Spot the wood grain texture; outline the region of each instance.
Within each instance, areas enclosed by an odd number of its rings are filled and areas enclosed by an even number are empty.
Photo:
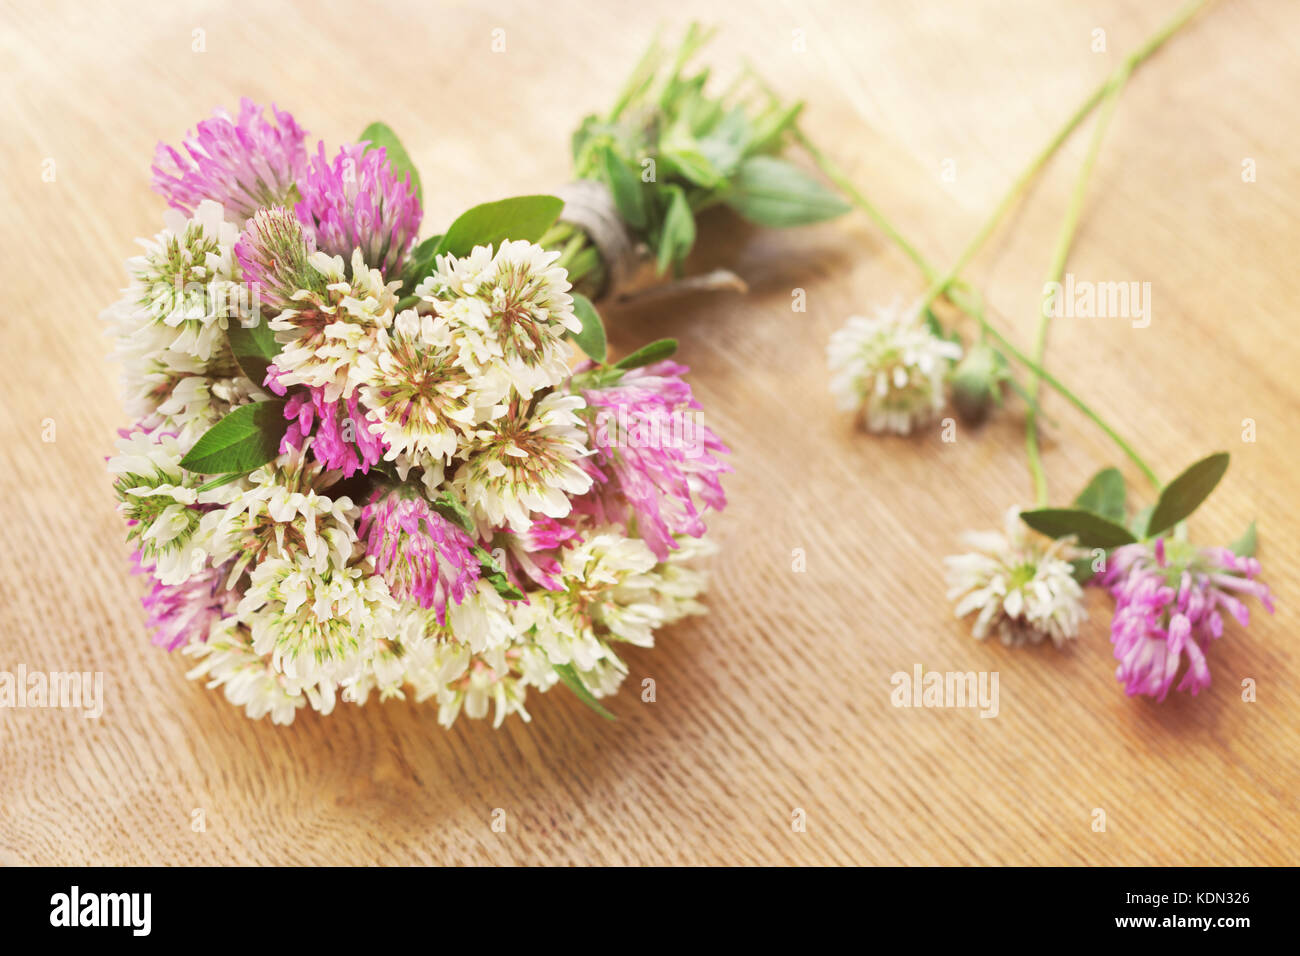
[[[1262,557],[1279,613],[1230,630],[1212,651],[1213,686],[1198,699],[1128,700],[1112,676],[1108,597],[1090,594],[1091,623],[1065,653],[974,642],[946,603],[940,562],[962,529],[996,527],[1006,506],[1031,500],[1018,407],[947,445],[935,430],[908,440],[865,436],[834,410],[826,387],[825,340],[847,315],[923,289],[915,270],[861,218],[779,234],[711,218],[696,266],[730,265],[750,281],[752,294],[707,296],[610,314],[611,344],[622,354],[654,336],[677,335],[711,425],[734,447],[729,510],[713,522],[720,545],[708,616],[665,631],[656,650],[636,652],[611,725],[562,692],[530,699],[533,723],[436,725],[434,709],[396,702],[301,716],[288,730],[256,722],[183,676],[187,662],[149,646],[103,461],[123,416],[97,312],[116,297],[134,237],[155,232],[163,205],[147,188],[151,149],[242,94],[291,109],[312,134],[338,144],[380,117],[397,129],[423,173],[430,230],[473,202],[551,188],[568,177],[567,136],[585,111],[604,107],[657,25],[682,26],[681,6],[661,0],[617,3],[42,3],[2,3],[4,149],[0,165],[4,396],[0,410],[0,668],[104,671],[108,709],[99,721],[60,711],[0,711],[0,863],[985,863],[1297,863],[1297,519],[1300,202],[1300,6],[1280,0],[1223,2],[1177,37],[1130,82],[1099,159],[1070,270],[1087,279],[1151,281],[1154,322],[1138,331],[1123,320],[1059,320],[1048,360],[1143,448],[1164,477],[1216,448],[1233,452],[1229,477],[1194,524],[1198,540],[1222,544],[1258,516]],[[747,54],[785,94],[808,99],[807,127],[939,265],[952,259],[1022,166],[1087,91],[1172,12],[1175,2],[724,3],[701,0],[689,14],[725,27],[711,54],[723,71]],[[1005,329],[1028,344],[1051,244],[1086,142],[1072,139],[971,270]],[[999,671],[1001,714],[892,708],[889,676],[918,662],[928,669]],[[1049,393],[1045,458],[1055,498],[1069,497],[1117,452],[1071,408]],[[643,705],[635,691],[644,676],[657,681],[658,702]],[[1258,702],[1240,700],[1244,677],[1258,680]],[[1091,52],[1092,29],[1106,29],[1108,53]],[[794,287],[807,290],[808,312],[791,312]],[[506,29],[507,52],[489,51],[495,27]],[[1257,161],[1258,182],[1242,183],[1244,157]],[[807,811],[807,833],[792,832],[793,808]],[[1093,808],[1106,810],[1107,833],[1091,831]],[[192,809],[206,811],[207,832],[190,831]],[[506,833],[489,828],[494,808],[507,811]],[[794,548],[806,550],[807,573],[791,571]],[[1245,418],[1257,422],[1258,441],[1241,441]],[[191,52],[193,30],[205,30],[206,53]],[[56,422],[56,442],[41,442],[44,420]],[[56,161],[56,182],[41,181],[45,159]]]

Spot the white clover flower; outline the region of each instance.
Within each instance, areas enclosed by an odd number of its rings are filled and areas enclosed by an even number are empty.
[[[203,570],[207,563],[206,536],[201,527],[204,510],[200,505],[219,499],[219,495],[198,492],[199,477],[184,471],[179,464],[186,448],[170,433],[138,430],[118,439],[117,454],[109,459],[108,470],[116,476],[115,487],[119,502],[119,511],[129,523],[128,540],[134,542],[143,560],[155,564],[155,575],[164,584],[177,585]]]
[[[652,572],[658,560],[641,539],[626,537],[617,532],[604,532],[590,537],[580,545],[566,551],[562,563],[562,573],[581,568],[583,575],[582,591],[589,596],[593,587],[608,586],[600,601],[588,598],[588,610],[594,626],[605,629],[613,639],[644,647],[654,646],[654,630],[665,622],[665,614],[654,592],[659,579]]]
[[[326,401],[350,397],[360,383],[358,365],[363,356],[383,346],[393,322],[400,280],[385,284],[381,272],[366,265],[359,249],[353,252],[350,281],[346,278],[343,257],[316,252],[307,259],[311,266],[321,274],[327,286],[324,294],[307,288],[293,294],[293,307],[285,309],[268,322],[283,347],[275,360],[280,383],[286,386],[300,384],[324,389]]]
[[[694,561],[706,559],[717,552],[718,546],[710,539],[681,536],[676,539],[678,545],[649,575],[645,594],[641,599],[654,602],[662,613],[662,625],[671,624],[690,616],[706,613],[706,609],[699,599],[707,589],[708,577],[706,572],[692,565]]]
[[[439,697],[439,723],[449,728],[461,709],[472,719],[484,719],[487,715],[490,704],[494,707],[494,727],[499,727],[511,713],[520,713],[526,721],[529,717],[524,709],[524,687],[518,679],[511,674],[509,655],[503,650],[473,657],[470,662],[463,677],[445,687]]]
[[[474,246],[468,256],[458,257],[449,255],[439,256],[436,261],[436,270],[418,285],[415,294],[433,304],[441,300],[478,296],[483,288],[491,283],[495,275],[495,259],[493,246]]]
[[[944,406],[944,379],[952,363],[962,356],[961,346],[931,333],[918,312],[902,310],[896,306],[878,310],[874,317],[853,316],[832,335],[828,346],[828,361],[832,372],[831,389],[841,409],[848,411],[861,410],[866,426],[870,431],[906,434],[931,420]]]
[[[269,714],[274,724],[285,725],[292,723],[297,710],[309,703],[318,711],[327,714],[332,711],[335,699],[332,690],[313,688],[290,690],[286,678],[274,670],[266,659],[254,650],[247,629],[230,619],[228,625],[213,633],[206,642],[194,642],[185,646],[182,653],[198,659],[198,664],[186,674],[191,679],[207,679],[207,688],[222,688],[225,696],[234,705],[244,707],[246,715],[251,719],[257,720]]]
[[[470,375],[458,361],[458,349],[447,319],[406,310],[397,316],[386,344],[361,357],[356,369],[361,399],[377,423],[370,430],[390,446],[386,457],[391,461],[402,455],[419,464],[448,463],[474,433],[474,424],[481,419],[478,396],[471,390]]]
[[[625,663],[611,656],[596,663],[592,668],[577,672],[582,681],[595,697],[605,697],[617,692],[628,672]]]
[[[590,669],[610,651],[607,645],[598,638],[589,621],[583,620],[580,614],[562,592],[543,591],[532,594],[528,603],[515,606],[512,612],[515,624],[547,658],[553,665],[572,664],[580,670]]]
[[[485,717],[490,703],[495,703],[495,727],[513,712],[530,719],[523,707],[526,682],[511,670],[521,651],[513,646],[517,634],[503,599],[487,581],[478,581],[478,590],[456,606],[449,606],[446,625],[439,625],[436,613],[411,604],[398,605],[389,615],[359,678],[347,684],[343,699],[360,704],[365,702],[371,691],[378,690],[380,699],[405,698],[404,684],[412,687],[417,703],[435,697],[439,703],[439,722],[448,727],[462,711],[474,719]]]
[[[377,633],[372,652],[364,662],[361,673],[344,687],[342,694],[344,701],[364,705],[372,691],[377,691],[381,701],[406,698],[404,687],[408,680],[407,672],[414,662],[427,660],[431,652],[432,640],[425,635],[427,611],[417,606],[397,604],[388,610],[385,620],[377,626]]]
[[[164,423],[157,413],[159,406],[167,400],[179,383],[191,377],[205,377],[209,364],[196,356],[169,349],[175,337],[174,331],[164,324],[140,320],[141,310],[127,302],[119,302],[105,310],[101,317],[112,324],[110,331],[114,338],[114,358],[122,367],[120,381],[124,407],[134,420],[154,426]]]
[[[433,637],[426,636],[403,642],[404,679],[411,687],[418,703],[433,697],[441,697],[448,693],[448,686],[461,678],[467,670],[473,653],[468,646],[454,641],[444,641]]]
[[[447,632],[456,640],[467,645],[475,653],[481,653],[502,648],[514,641],[518,634],[506,603],[491,583],[481,578],[476,583],[477,591],[458,604],[448,607]],[[436,615],[430,623],[436,625]]]
[[[509,715],[517,713],[526,721],[531,720],[524,706],[527,683],[514,670],[520,651],[503,647],[475,655],[466,645],[451,641],[431,641],[427,648],[413,655],[406,673],[418,703],[434,697],[439,705],[438,722],[449,729],[462,711],[472,719],[483,719],[492,707],[494,714],[493,726],[498,728]]]
[[[586,493],[594,481],[579,462],[591,453],[587,444],[588,429],[575,412],[586,405],[581,396],[553,392],[538,402],[529,414],[510,415],[490,423],[476,431],[474,443],[465,453],[467,460],[457,468],[452,486],[479,523],[490,528],[508,524],[513,531],[524,531],[530,526],[530,514],[539,513],[555,518],[567,517],[572,508],[571,497]]]
[[[519,654],[516,665],[520,673],[522,681],[528,686],[536,687],[541,692],[545,692],[559,682],[559,676],[545,651],[535,644],[525,643],[519,646]]]
[[[221,356],[205,363],[195,356],[168,349],[169,331],[149,324],[130,337],[118,338],[115,356],[123,366],[121,379],[123,403],[129,415],[143,428],[174,433],[184,447],[189,448],[205,431],[235,408],[249,402],[266,400],[271,396],[243,375],[233,361]]]
[[[392,461],[393,469],[401,481],[418,481],[429,499],[436,500],[442,492],[445,475],[445,466],[442,459],[425,459],[417,464],[406,453],[400,453]]]
[[[1074,578],[1068,558],[1070,545],[1061,539],[1044,546],[1019,519],[1019,508],[1011,507],[1006,514],[1005,532],[966,532],[962,540],[973,552],[945,558],[949,584],[948,599],[957,601],[956,616],[961,619],[973,611],[980,611],[971,631],[978,640],[997,632],[1005,645],[1017,646],[1027,643],[1038,643],[1048,636],[1057,648],[1076,636],[1081,622],[1086,618],[1082,589]]]
[[[271,557],[299,561],[319,573],[349,565],[357,546],[356,519],[359,512],[348,497],[332,498],[318,491],[335,473],[325,472],[322,465],[305,461],[305,448],[282,457],[281,464],[271,463],[256,470],[228,493],[230,499],[223,509],[211,511],[202,517],[202,537],[218,565],[233,560],[230,582],[234,582],[249,565]]]
[[[581,322],[574,313],[567,272],[555,264],[560,254],[525,241],[506,241],[493,253],[491,247],[476,247],[467,258],[444,256],[437,259],[437,271],[418,286],[415,293],[453,326],[458,341],[462,363],[476,375],[474,387],[492,406],[506,402],[513,392],[525,399],[544,389],[556,386],[567,377],[569,348],[564,339],[566,333],[581,331]]]
[[[610,526],[590,531],[581,542],[565,547],[560,554],[560,580],[563,590],[534,592],[527,603],[511,607],[516,627],[529,642],[544,653],[552,666],[571,664],[580,672],[592,671],[602,661],[611,662],[618,670],[627,670],[609,646],[611,640],[646,646],[653,645],[653,629],[663,623],[664,611],[652,600],[650,573],[658,561],[642,540],[627,537],[620,528]]]
[[[231,317],[237,315],[242,296],[238,283],[240,272],[233,251],[240,234],[236,226],[226,221],[221,205],[209,200],[200,203],[192,219],[171,208],[164,215],[165,229],[151,240],[141,240],[145,253],[128,261],[127,266],[133,280],[124,301],[109,310],[108,317],[115,323],[118,335],[128,337],[150,326],[167,334],[151,341],[164,343],[163,348],[195,357],[202,362],[210,361],[224,347],[224,332]]]
[[[345,701],[361,705],[367,702],[371,693],[377,691],[381,701],[392,699],[406,699],[405,686],[408,682],[407,671],[418,662],[427,661],[432,652],[434,641],[426,635],[426,611],[418,605],[395,602],[392,606],[380,612],[382,620],[376,623],[376,636],[369,656],[364,660],[360,674],[343,685],[342,696]]]
[[[290,689],[345,684],[362,676],[366,662],[374,653],[376,640],[385,637],[385,624],[390,621],[395,604],[382,578],[358,566],[344,568],[330,567],[322,572],[300,557],[298,561],[267,557],[252,569],[249,585],[238,607],[237,617],[249,627],[255,653],[270,656],[271,667],[287,678]]]
[[[270,396],[245,376],[217,377],[206,375],[187,375],[175,381],[164,400],[157,406],[155,414],[161,428],[175,430],[183,445],[190,447],[210,428],[236,408],[250,402],[268,400]]]
[[[103,312],[115,341],[114,356],[122,365],[122,392],[127,411],[143,428],[173,431],[187,446],[236,403],[210,402],[201,392],[208,378],[241,378],[224,337],[230,321],[241,314],[242,300],[238,266],[231,256],[238,229],[223,220],[220,205],[205,201],[190,221],[173,209],[166,214],[166,229],[152,240],[143,241],[146,253],[127,262],[133,280],[124,297]]]

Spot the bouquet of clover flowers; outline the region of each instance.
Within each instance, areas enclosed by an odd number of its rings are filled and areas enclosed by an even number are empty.
[[[218,111],[178,147],[158,146],[153,186],[169,203],[162,230],[128,266],[131,285],[108,311],[132,424],[108,462],[138,570],[150,580],[144,603],[155,644],[195,657],[191,677],[204,678],[252,717],[288,723],[305,704],[328,714],[339,698],[361,704],[371,695],[437,699],[440,722],[525,712],[525,690],[563,683],[597,711],[627,673],[619,645],[651,646],[656,629],[703,610],[706,513],[723,508],[724,444],[705,424],[668,339],[610,363],[599,316],[587,295],[613,295],[651,247],[662,269],[680,265],[694,240],[694,212],[718,201],[777,225],[816,220],[846,209],[824,186],[772,156],[796,111],[727,107],[703,94],[705,74],[683,77],[683,65],[703,37],[693,28],[669,72],[656,80],[664,53],[653,47],[613,112],[579,133],[580,201],[529,195],[474,207],[438,235],[416,242],[422,214],[420,177],[391,129],[377,123],[332,156],[285,112],[244,101],[237,117]],[[639,156],[669,172],[661,178],[627,179]]]
[[[1204,0],[1193,0],[1128,58],[1088,97],[1021,174],[950,270],[939,272],[829,160],[804,139],[821,168],[916,264],[930,285],[920,300],[905,308],[895,304],[871,317],[853,317],[832,336],[828,349],[833,389],[843,408],[857,411],[868,429],[906,434],[930,422],[944,408],[949,388],[958,413],[969,423],[980,423],[1001,400],[1004,386],[1014,387],[1026,403],[1026,454],[1037,498],[1034,509],[1009,508],[1003,531],[969,532],[964,539],[971,552],[946,559],[949,589],[958,617],[974,615],[972,630],[977,639],[996,633],[1009,646],[1049,640],[1058,648],[1077,636],[1085,614],[1082,584],[1105,588],[1117,602],[1111,628],[1118,677],[1128,693],[1164,699],[1172,688],[1195,694],[1211,683],[1206,651],[1224,632],[1224,614],[1247,626],[1250,614],[1242,598],[1253,595],[1272,613],[1270,590],[1260,581],[1254,522],[1232,547],[1200,547],[1190,544],[1187,521],[1224,476],[1230,457],[1222,452],[1202,458],[1166,484],[1110,423],[1043,367],[1048,328],[1062,290],[1061,280],[1083,204],[1087,181],[1120,94],[1134,70],[1200,10]],[[1024,352],[989,322],[981,296],[959,277],[1028,182],[1091,111],[1100,111],[1051,259],[1033,353]],[[1068,507],[1051,507],[1039,447],[1039,387],[1044,381],[1105,432],[1153,486],[1157,500],[1131,514],[1122,472],[1110,466],[1099,471]],[[965,345],[954,328],[943,326],[937,307],[941,300],[978,323],[979,340]],[[1013,376],[1012,362],[1026,370],[1025,383]]]
[[[376,129],[330,158],[322,145],[310,157],[294,118],[244,103],[239,116],[206,120],[181,151],[159,148],[154,183],[171,204],[163,230],[129,266],[133,285],[109,312],[123,365],[126,400],[134,419],[109,463],[139,568],[152,583],[145,604],[157,643],[196,657],[192,676],[205,677],[251,716],[287,723],[304,703],[328,713],[339,696],[361,704],[372,693],[436,698],[445,725],[459,714],[523,714],[525,688],[565,683],[590,702],[614,690],[626,672],[618,644],[651,645],[655,629],[699,610],[704,579],[690,561],[706,553],[704,512],[723,507],[721,441],[693,417],[698,406],[665,344],[607,365],[603,355],[573,370],[566,337],[591,338],[558,256],[535,244],[562,209],[556,197],[524,197],[470,210],[432,241],[428,272],[401,298],[421,214],[419,188],[399,147]],[[682,419],[693,429],[688,442],[628,440],[627,425],[662,438],[683,434]]]

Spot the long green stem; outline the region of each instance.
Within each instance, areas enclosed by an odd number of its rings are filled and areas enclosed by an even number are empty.
[[[814,143],[796,126],[793,130],[793,137],[809,155],[826,177],[834,183],[855,206],[865,213],[886,236],[909,258],[928,279],[937,278],[937,273],[923,256],[902,234],[892,223]]]
[[[1108,126],[1113,116],[1131,69],[1122,69],[1116,76],[1101,108],[1060,229],[1044,286],[1044,298],[1040,312],[1032,358],[1039,367],[1045,364],[1046,341],[1052,313],[1050,289],[1054,286],[1059,289],[1065,266],[1076,233],[1084,202],[1088,182]],[[1040,388],[1040,377],[1031,371],[1027,388],[1030,398],[1026,420],[1026,452],[1038,505],[1043,508],[1048,502],[1047,478],[1040,456],[1037,405]]]
[[[953,282],[969,264],[1029,182],[1055,153],[1069,136],[1096,106],[1111,82],[1109,77],[1104,84],[1091,94],[1024,169],[998,203],[992,212],[958,257],[953,266],[939,279],[934,281],[923,297],[920,308],[925,309],[939,296],[945,293]]]
[[[1127,57],[1106,80],[1084,99],[1065,123],[1022,171],[945,276],[934,282],[923,298],[921,308],[928,307],[935,298],[943,294],[974,257],[1030,181],[1098,104],[1121,76],[1127,77],[1139,64],[1149,57],[1200,9],[1208,0],[1190,0],[1158,31],[1141,46]]]

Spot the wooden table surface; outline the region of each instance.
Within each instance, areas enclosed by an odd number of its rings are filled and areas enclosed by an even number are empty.
[[[945,599],[941,562],[963,529],[997,527],[1008,505],[1031,502],[1020,406],[946,444],[935,427],[908,440],[860,434],[832,407],[824,358],[826,339],[847,315],[923,291],[916,270],[861,216],[782,234],[709,219],[694,266],[731,265],[753,289],[609,312],[612,345],[623,354],[654,336],[676,335],[711,424],[735,450],[708,614],[663,632],[656,650],[636,652],[611,725],[565,693],[529,697],[533,723],[436,725],[434,708],[397,701],[301,715],[288,729],[248,720],[220,696],[184,679],[187,660],[150,646],[104,464],[115,427],[125,424],[98,312],[116,297],[135,238],[156,232],[163,206],[147,185],[152,148],[242,95],[291,109],[312,134],[337,145],[380,117],[398,130],[424,175],[428,232],[474,202],[553,188],[568,178],[568,135],[585,112],[605,108],[657,24],[684,26],[680,5],[658,0],[617,3],[84,3],[3,2],[4,125],[0,188],[5,395],[0,410],[0,669],[103,671],[107,704],[101,720],[59,710],[0,710],[0,863],[905,863],[1152,864],[1297,863],[1297,522],[1300,200],[1300,5],[1280,0],[1223,1],[1172,41],[1130,82],[1100,156],[1070,270],[1085,279],[1150,281],[1154,321],[1143,330],[1122,319],[1062,319],[1054,326],[1048,362],[1140,446],[1164,477],[1214,449],[1233,452],[1228,478],[1192,524],[1196,540],[1225,544],[1258,517],[1262,559],[1279,611],[1229,631],[1211,652],[1214,685],[1198,698],[1127,699],[1113,676],[1107,596],[1090,593],[1091,622],[1066,652],[975,642]],[[724,27],[710,55],[724,75],[748,55],[785,95],[807,98],[806,128],[938,264],[949,264],[1023,165],[1089,90],[1174,10],[1174,1],[812,3],[693,3],[689,14]],[[1027,345],[1052,244],[1087,139],[1073,138],[971,269],[1004,329]],[[891,707],[891,673],[924,668],[1000,673],[1000,714]],[[1117,451],[1063,400],[1047,394],[1046,462],[1055,500],[1067,500]],[[642,677],[657,681],[657,702],[640,702]],[[806,289],[807,312],[791,311],[793,289]],[[1242,701],[1242,679],[1257,681],[1257,702]]]

